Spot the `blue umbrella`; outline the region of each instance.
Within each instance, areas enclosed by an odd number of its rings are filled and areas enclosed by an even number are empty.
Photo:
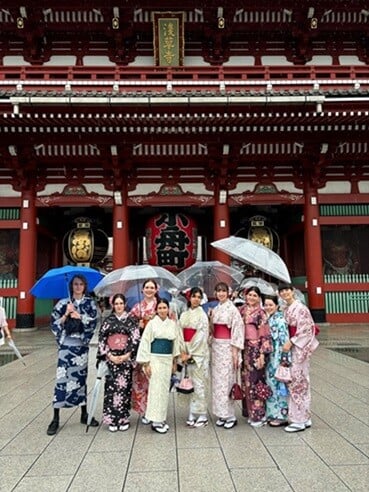
[[[88,285],[87,290],[92,291],[97,284],[104,276],[100,271],[88,267],[67,265],[59,268],[53,268],[46,272],[34,285],[30,290],[31,294],[38,298],[53,299],[68,298],[70,295],[69,288],[69,284],[72,278],[76,275],[82,275],[86,278]]]

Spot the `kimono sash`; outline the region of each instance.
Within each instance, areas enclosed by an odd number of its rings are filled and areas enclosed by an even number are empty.
[[[183,329],[183,333],[184,341],[187,342],[191,342],[192,338],[193,338],[197,331],[196,329],[188,327],[187,327]]]
[[[173,350],[173,340],[156,338],[158,339],[154,339],[152,343],[151,344],[151,353],[154,354],[171,354]]]
[[[107,340],[107,344],[111,350],[124,350],[127,344],[128,336],[128,335],[117,333],[109,336]]]
[[[230,339],[231,337],[231,331],[229,328],[226,324],[214,324],[214,330],[213,334],[214,338],[221,339]]]
[[[297,331],[297,327],[292,325],[288,325],[288,329],[290,338],[294,337],[295,336]],[[314,335],[317,336],[320,332],[320,330],[318,326],[316,325],[314,325]]]

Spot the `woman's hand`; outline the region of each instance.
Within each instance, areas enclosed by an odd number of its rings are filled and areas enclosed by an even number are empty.
[[[265,357],[263,353],[260,354],[260,355],[255,361],[254,365],[257,370],[261,370],[264,367],[265,363]]]
[[[146,363],[144,364],[143,365],[143,371],[147,378],[150,378],[152,373],[152,369],[151,368],[150,363]]]
[[[293,344],[292,343],[289,339],[287,342],[286,341],[282,348],[282,352],[289,352],[291,349]]]
[[[192,356],[191,355],[186,353],[187,352],[182,352],[180,358],[181,356],[181,360],[184,364],[185,363],[190,359],[191,359]]]

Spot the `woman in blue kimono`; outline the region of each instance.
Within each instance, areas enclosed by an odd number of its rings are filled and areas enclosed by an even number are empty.
[[[87,282],[84,276],[75,274],[70,283],[70,298],[61,299],[53,309],[51,317],[51,329],[55,336],[58,347],[58,359],[53,403],[54,413],[53,419],[47,429],[47,435],[55,435],[59,427],[59,418],[60,408],[82,407],[80,420],[81,424],[87,424],[87,390],[86,386],[89,344],[97,324],[97,310],[94,300],[86,295]],[[99,426],[98,422],[93,418],[90,426]]]
[[[269,356],[266,368],[266,381],[271,388],[273,392],[272,396],[267,399],[266,404],[266,415],[269,425],[275,427],[287,425],[288,413],[288,390],[286,384],[275,379],[275,373],[281,361],[283,350],[283,346],[289,338],[288,327],[283,315],[279,308],[278,297],[271,295],[264,295],[264,309],[268,316],[268,322],[271,334],[273,349]],[[284,354],[289,361],[290,357],[289,354]]]

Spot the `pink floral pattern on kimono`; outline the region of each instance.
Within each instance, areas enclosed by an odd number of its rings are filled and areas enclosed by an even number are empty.
[[[315,351],[319,344],[314,334],[315,330],[315,323],[308,308],[297,299],[285,309],[284,314],[287,324],[296,327],[296,334],[291,338],[292,346],[291,352],[292,356],[291,374],[292,380],[289,386],[290,395],[288,404],[289,408],[288,416],[291,423],[303,423],[311,418],[311,402],[310,379],[309,372],[311,355]]]
[[[145,415],[147,405],[149,382],[142,370],[141,366],[137,365],[133,370],[132,406],[133,411],[134,410],[142,416]],[[144,325],[146,325],[150,319],[153,319],[156,313],[156,308],[157,302],[155,297],[154,302],[149,304],[145,299],[134,305],[130,312],[131,315],[133,315],[140,320],[144,320]]]

